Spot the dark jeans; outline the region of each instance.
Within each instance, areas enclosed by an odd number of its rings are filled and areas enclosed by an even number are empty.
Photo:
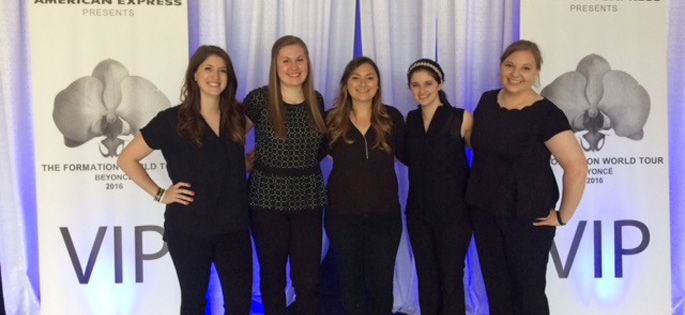
[[[472,233],[471,224],[467,217],[463,220],[457,220],[448,224],[432,224],[417,216],[407,215],[407,226],[414,256],[419,284],[419,298],[422,315],[452,315],[465,314],[465,297],[463,281],[465,261]]]
[[[474,235],[489,302],[490,315],[514,314],[537,315],[549,315],[548,301],[545,294],[546,278],[546,272],[550,249],[556,229],[548,226],[542,227],[533,226],[533,220],[528,220],[511,217],[503,217],[495,216],[482,209],[473,209],[471,216],[473,221]]]
[[[220,280],[224,298],[224,306],[227,314],[249,314],[251,305],[252,278],[252,252],[250,236],[248,229],[230,233],[204,237],[190,236],[167,228],[166,237],[168,249],[176,270],[181,290],[181,314],[204,314],[206,305],[206,294],[210,276],[211,264],[214,263]]]
[[[343,215],[326,212],[325,225],[338,266],[341,285],[341,290],[343,301],[347,314],[372,314],[377,315],[392,314],[393,304],[393,285],[394,267],[402,229],[401,214],[397,213],[383,214]],[[369,305],[368,312],[365,312],[365,290],[368,290]]]
[[[322,209],[287,211],[250,208],[251,227],[260,267],[260,288],[265,315],[284,315],[286,308],[285,294],[286,280],[286,264],[289,257],[292,283],[296,293],[297,315],[313,315],[317,313],[319,297],[318,290],[322,243]]]

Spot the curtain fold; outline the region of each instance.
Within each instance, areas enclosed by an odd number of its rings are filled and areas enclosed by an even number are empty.
[[[668,4],[669,31],[668,38],[668,64],[669,140],[669,166],[671,228],[671,254],[672,308],[673,314],[685,315],[685,253],[685,181],[682,176],[685,172],[685,33],[685,1],[671,0]]]
[[[35,195],[35,182],[30,81],[30,72],[27,17],[26,7],[23,2],[8,1],[0,14],[0,51],[0,261],[4,300],[7,314],[36,314],[40,312],[38,266],[36,210]]]

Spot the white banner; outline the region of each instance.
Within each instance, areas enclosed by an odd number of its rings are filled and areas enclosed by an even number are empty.
[[[164,206],[155,202],[117,168],[116,159],[123,147],[158,111],[178,103],[181,85],[188,59],[187,3],[180,0],[30,0],[29,8],[35,139],[42,314],[178,314],[180,297],[176,275],[162,238]],[[162,155],[156,152],[142,162],[160,186],[169,184]]]
[[[666,48],[667,32],[666,1],[536,0],[521,0],[521,37],[538,43],[544,58],[541,75],[541,94],[550,99],[564,111],[585,151],[589,168],[586,190],[580,206],[569,225],[558,229],[548,268],[548,295],[552,314],[671,314],[668,143]],[[561,168],[557,165],[554,170],[561,186]]]

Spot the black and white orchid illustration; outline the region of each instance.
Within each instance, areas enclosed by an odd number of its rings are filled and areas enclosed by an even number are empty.
[[[69,147],[77,147],[95,137],[106,137],[101,141],[100,152],[104,157],[113,157],[118,156],[123,148],[124,142],[119,136],[134,135],[160,111],[171,106],[168,98],[151,82],[143,77],[131,76],[125,66],[119,62],[111,59],[106,59],[97,64],[93,71],[91,76],[82,77],[74,81],[66,88],[58,93],[55,98],[53,113],[54,122],[64,137],[65,145]]]
[[[556,104],[566,115],[574,132],[588,131],[582,136],[588,144],[580,142],[585,151],[599,151],[604,145],[606,134],[600,131],[613,129],[616,135],[634,140],[641,140],[644,134],[643,128],[648,118],[650,111],[650,97],[646,90],[629,74],[625,72],[611,69],[610,65],[606,59],[596,54],[590,54],[579,62],[575,71],[568,72],[560,76],[542,90],[541,94]]]

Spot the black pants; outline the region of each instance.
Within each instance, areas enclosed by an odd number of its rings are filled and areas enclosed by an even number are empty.
[[[224,306],[227,314],[250,314],[252,283],[252,251],[249,230],[246,229],[231,233],[205,237],[190,236],[167,228],[166,237],[168,249],[175,267],[181,288],[181,314],[204,314],[206,306],[206,294],[210,276],[211,264],[214,263],[220,280],[224,298]]]
[[[414,256],[419,284],[419,298],[422,315],[452,315],[465,314],[465,297],[463,281],[466,254],[468,250],[472,233],[471,224],[467,216],[462,220],[456,220],[448,224],[432,224],[417,216],[407,215],[407,226]]]
[[[289,257],[292,283],[296,293],[296,306],[298,315],[313,315],[317,313],[319,296],[318,290],[322,243],[322,209],[289,211],[260,209],[250,208],[251,226],[260,267],[260,288],[265,315],[284,315],[286,308],[285,294],[286,280],[286,264]]]
[[[327,212],[325,219],[325,227],[334,251],[340,277],[342,298],[347,313],[352,315],[371,314],[377,315],[392,314],[393,304],[393,285],[394,267],[402,229],[401,214],[397,213],[385,214],[341,215]],[[365,294],[368,290],[369,304],[368,311],[365,311]]]
[[[549,314],[549,306],[545,293],[547,265],[551,246],[555,232],[555,227],[539,227],[533,226],[533,220],[527,220],[510,217],[503,217],[495,216],[481,209],[474,209],[471,214],[473,222],[474,234],[480,262],[489,302],[490,314],[495,315],[507,314],[544,315]]]
[[[4,297],[3,296],[2,283],[1,270],[0,273],[0,315],[5,315]]]

